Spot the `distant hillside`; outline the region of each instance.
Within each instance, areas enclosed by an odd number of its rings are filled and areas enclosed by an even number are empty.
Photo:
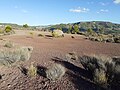
[[[8,25],[12,26],[12,28],[17,30],[20,29],[26,29],[22,27],[24,26],[22,25],[21,25],[10,23],[0,23],[0,27],[6,27],[4,26]],[[29,26],[28,29],[34,29],[36,27],[34,26]]]
[[[73,25],[78,25],[79,29],[79,31],[85,31],[89,29],[91,29],[97,32],[101,29],[104,29],[105,33],[120,33],[120,24],[113,23],[109,22],[97,21],[93,21],[89,22],[80,22],[74,23],[64,24],[60,24],[49,26],[48,29],[52,30],[57,29],[61,29],[65,32],[67,32],[69,28],[75,26]]]

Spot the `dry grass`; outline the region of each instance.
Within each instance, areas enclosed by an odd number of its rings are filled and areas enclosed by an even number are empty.
[[[98,84],[99,85],[106,87],[107,85],[107,80],[108,80],[106,76],[106,72],[104,70],[100,69],[97,69],[95,70],[93,76],[94,74],[93,79],[94,77],[94,82]]]
[[[86,55],[80,58],[81,63],[85,69],[91,72],[93,76],[93,79],[95,83],[102,86],[103,87],[107,87],[108,83],[107,84],[108,78],[107,73],[108,75],[107,71],[108,69],[106,65],[108,62],[112,60],[110,57],[100,55],[86,56]]]
[[[1,65],[10,66],[14,63],[17,62],[22,61],[29,60],[30,57],[33,49],[32,47],[19,47],[21,48],[7,49],[1,49],[0,52],[0,63]]]
[[[9,41],[5,43],[4,47],[11,48],[15,46],[13,42]]]
[[[42,34],[38,34],[39,37],[44,37],[44,35]]]
[[[37,74],[37,67],[35,67],[33,61],[28,69],[28,75],[32,77],[36,76]]]

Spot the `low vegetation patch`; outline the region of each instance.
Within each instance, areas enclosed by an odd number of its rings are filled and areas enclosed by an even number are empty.
[[[5,43],[4,47],[11,48],[15,46],[13,42],[9,41]]]
[[[33,63],[31,63],[30,67],[28,69],[28,75],[32,77],[36,76],[37,74],[37,67],[33,65],[35,64]]]
[[[59,79],[64,75],[66,70],[65,69],[61,64],[60,64],[54,63],[56,64],[51,65],[50,69],[49,67],[47,71],[46,69],[46,77],[50,80],[54,81]]]
[[[1,49],[0,52],[0,64],[6,66],[11,66],[13,63],[21,61],[29,60],[30,57],[33,49],[32,47],[18,47],[20,48],[8,49]]]
[[[88,39],[92,41],[105,42],[116,43],[120,43],[120,35],[105,35],[101,34],[98,34],[94,35],[90,35],[85,38]]]
[[[12,27],[8,25],[6,26],[2,29],[0,29],[0,35],[8,35],[15,34],[15,32],[12,28]]]
[[[108,85],[112,86],[110,85],[120,84],[119,81],[120,83],[120,78],[118,78],[120,75],[120,57],[118,58],[112,58],[104,56],[86,56],[86,55],[80,58],[81,63],[85,69],[89,71],[93,75],[93,79],[95,83],[103,87],[108,87]]]
[[[39,37],[44,37],[44,35],[42,34],[38,34]]]
[[[64,34],[62,30],[55,30],[52,32],[52,36],[57,38],[58,37],[64,37]]]

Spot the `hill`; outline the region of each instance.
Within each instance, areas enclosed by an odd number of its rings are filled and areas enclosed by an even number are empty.
[[[68,31],[70,27],[74,27],[74,25],[78,25],[79,29],[79,31],[88,31],[86,30],[91,29],[95,31],[96,32],[100,32],[98,31],[102,29],[106,32],[105,33],[109,34],[110,33],[120,33],[120,24],[113,23],[111,22],[97,21],[91,21],[89,22],[80,22],[74,23],[62,24],[52,25],[48,27],[50,30],[58,29],[62,29],[65,33],[66,32]]]

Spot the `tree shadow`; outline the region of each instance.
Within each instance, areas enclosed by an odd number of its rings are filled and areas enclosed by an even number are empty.
[[[57,63],[62,64],[64,66],[66,66],[64,67],[68,69],[68,71],[66,73],[69,78],[69,79],[74,85],[76,89],[81,90],[105,90],[105,89],[97,85],[92,82],[92,78],[93,78],[91,73],[87,71],[86,70],[74,65],[75,64],[73,64],[69,62],[64,60],[57,57],[55,57],[51,59],[53,60],[53,61]]]

